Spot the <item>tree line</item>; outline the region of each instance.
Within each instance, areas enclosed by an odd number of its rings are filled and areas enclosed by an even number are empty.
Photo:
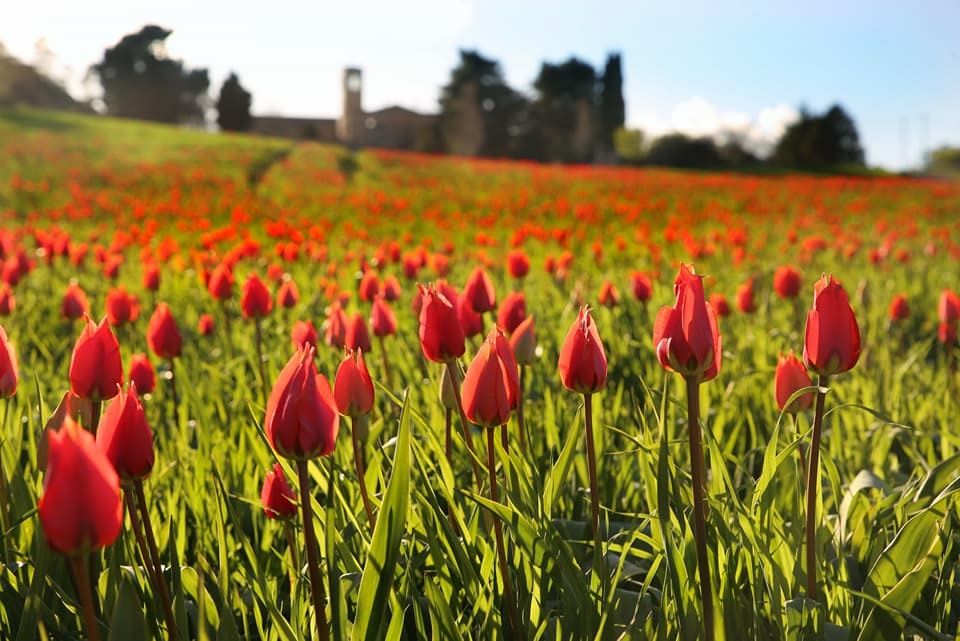
[[[782,167],[815,170],[864,166],[864,154],[853,119],[838,104],[819,115],[805,110],[785,131],[767,158],[760,158],[737,139],[720,142],[710,137],[691,137],[675,132],[647,141],[642,131],[626,129],[621,55],[609,54],[602,71],[575,57],[560,63],[543,62],[529,93],[509,87],[499,63],[475,51],[461,49],[459,61],[440,93],[439,113],[434,126],[416,142],[419,150],[554,162],[616,162],[697,168],[743,167],[765,163]],[[103,102],[110,115],[172,123],[204,123],[209,109],[215,105],[219,128],[228,131],[249,131],[253,121],[250,112],[252,97],[234,72],[225,80],[213,105],[209,96],[210,81],[207,69],[189,69],[167,56],[162,44],[173,31],[150,24],[105,50],[102,60],[90,68],[103,87]]]

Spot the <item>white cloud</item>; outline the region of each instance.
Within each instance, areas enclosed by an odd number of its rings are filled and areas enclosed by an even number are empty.
[[[787,126],[799,118],[797,110],[785,103],[760,110],[756,116],[736,111],[722,111],[709,101],[699,96],[695,96],[676,105],[666,118],[657,113],[646,111],[637,112],[636,117],[631,119],[631,126],[642,128],[650,139],[667,133],[678,132],[694,137],[710,137],[720,142],[736,139],[742,142],[748,149],[761,154],[767,153],[783,133]]]

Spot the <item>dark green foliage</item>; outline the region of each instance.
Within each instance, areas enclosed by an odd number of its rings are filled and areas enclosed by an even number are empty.
[[[218,113],[217,122],[221,130],[232,131],[248,131],[252,123],[250,111],[252,100],[251,94],[241,85],[238,76],[232,72],[222,85],[216,106]]]
[[[599,110],[599,125],[598,140],[601,145],[608,149],[613,147],[614,133],[625,124],[625,105],[622,90],[623,83],[620,54],[612,54],[608,56],[602,80]]]
[[[844,165],[863,166],[865,162],[864,155],[854,121],[839,105],[834,105],[822,115],[817,116],[803,110],[799,121],[787,128],[777,145],[772,159],[775,164],[786,167],[801,169],[820,169]]]
[[[206,69],[187,70],[182,61],[167,58],[162,44],[173,31],[154,25],[146,25],[139,32],[124,36],[116,45],[105,50],[102,60],[91,67],[91,72],[99,79],[104,91],[103,99],[109,115],[170,123],[179,123],[187,121],[203,121],[208,98],[209,79]]]

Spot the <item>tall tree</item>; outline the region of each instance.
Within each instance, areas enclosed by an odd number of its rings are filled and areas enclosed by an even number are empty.
[[[605,65],[600,96],[598,142],[605,148],[609,149],[614,146],[614,133],[625,124],[625,104],[622,89],[623,83],[620,54],[610,54]]]
[[[91,67],[91,72],[99,79],[104,91],[103,99],[109,114],[117,116],[174,123],[192,120],[203,121],[208,100],[209,77],[206,69],[186,70],[182,62],[167,57],[163,44],[172,31],[155,25],[146,25],[139,32],[124,36],[116,45],[105,50],[102,60]]]
[[[217,122],[221,129],[227,131],[248,131],[252,123],[252,119],[250,111],[252,100],[251,94],[242,86],[237,75],[232,72],[222,85],[216,105],[218,113]]]
[[[498,62],[472,50],[460,50],[460,63],[451,73],[451,80],[442,90],[440,100],[440,134],[448,151],[489,156],[508,157],[524,156],[524,137],[528,103],[524,96],[507,85]]]
[[[772,158],[776,164],[802,169],[820,169],[834,167],[838,165],[861,165],[865,163],[864,153],[854,121],[839,105],[834,105],[823,114],[818,116],[801,109],[801,119],[789,126],[777,144]]]
[[[597,82],[595,70],[588,64],[574,57],[560,64],[543,63],[533,87],[536,91],[535,114],[540,130],[540,139],[543,145],[542,158],[549,161],[576,162],[588,161],[592,158],[594,137],[593,132]]]

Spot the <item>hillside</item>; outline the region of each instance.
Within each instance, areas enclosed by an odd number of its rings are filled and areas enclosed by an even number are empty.
[[[21,104],[48,109],[86,113],[94,113],[88,105],[74,100],[64,88],[32,67],[5,53],[0,48],[0,106],[10,106]]]

